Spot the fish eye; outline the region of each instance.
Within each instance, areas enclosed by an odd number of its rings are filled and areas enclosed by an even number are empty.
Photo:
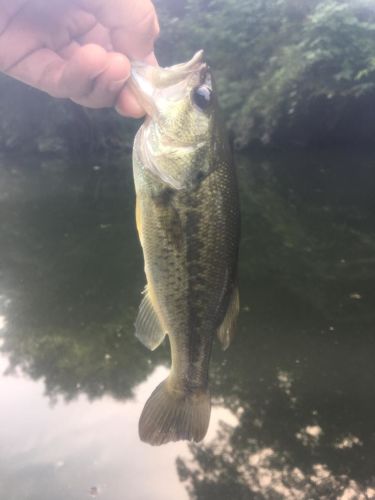
[[[194,88],[192,92],[192,97],[193,101],[198,108],[204,111],[208,108],[212,100],[212,91],[210,88],[205,85],[201,85],[201,86]]]

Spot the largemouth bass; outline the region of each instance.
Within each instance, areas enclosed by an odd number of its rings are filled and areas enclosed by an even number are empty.
[[[219,120],[217,99],[211,73],[204,61],[202,50],[188,62],[167,68],[153,67],[135,62],[130,86],[148,114],[135,139],[133,155],[134,176],[136,191],[136,221],[144,256],[147,284],[136,322],[136,336],[151,350],[157,348],[167,333],[170,344],[172,363],[169,377],[156,388],[146,403],[139,421],[139,435],[142,440],[154,445],[183,439],[201,441],[207,432],[211,408],[208,386],[208,372],[213,340],[217,334],[224,348],[228,347],[233,335],[239,307],[237,280],[237,261],[240,227],[236,178],[224,128]]]

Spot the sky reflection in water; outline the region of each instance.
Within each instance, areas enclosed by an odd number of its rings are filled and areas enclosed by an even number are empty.
[[[9,500],[32,499],[79,499],[91,496],[111,499],[124,498],[145,498],[165,499],[188,498],[183,486],[179,481],[175,465],[175,456],[190,458],[186,443],[178,443],[158,448],[149,447],[138,440],[138,419],[144,403],[151,391],[166,376],[167,370],[161,366],[143,383],[136,388],[134,401],[122,402],[106,396],[91,402],[83,394],[74,401],[67,403],[60,399],[51,406],[45,396],[43,382],[34,382],[21,374],[4,377],[0,380],[0,478],[1,491]],[[208,439],[213,439],[219,420],[225,420],[232,424],[236,422],[227,410],[214,409]],[[6,371],[7,361],[0,357],[0,371]]]

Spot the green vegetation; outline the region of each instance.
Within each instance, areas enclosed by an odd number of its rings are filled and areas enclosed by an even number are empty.
[[[356,499],[374,485],[374,400],[375,249],[373,153],[333,151],[254,152],[237,157],[242,201],[242,237],[240,259],[241,312],[237,336],[226,353],[215,350],[211,367],[213,405],[229,408],[239,421],[234,429],[223,424],[213,440],[191,448],[194,460],[180,459],[176,465],[192,499],[335,498],[350,486]],[[147,378],[156,365],[170,363],[166,344],[151,354],[134,337],[134,322],[144,283],[142,255],[136,235],[130,158],[122,153],[130,149],[137,123],[117,117],[113,110],[89,111],[66,101],[56,100],[1,76],[0,81],[0,152],[21,152],[24,160],[3,155],[0,168],[0,314],[7,322],[0,336],[1,353],[9,359],[11,371],[20,369],[34,379],[42,379],[51,401],[60,395],[68,400],[85,393],[91,400],[109,394],[118,399],[132,398],[136,386]],[[215,73],[223,110],[233,138],[241,146],[256,144],[318,145],[344,141],[372,144],[375,136],[375,9],[372,1],[261,0],[157,0],[163,30],[157,49],[162,65],[182,61],[202,46]],[[58,153],[57,160],[45,153]]]
[[[162,31],[156,52],[163,66],[188,59],[197,50],[203,47],[215,74],[221,102],[228,126],[237,145],[241,147],[253,144],[305,146],[324,145],[334,143],[365,143],[372,146],[375,128],[372,110],[375,104],[375,8],[370,0],[302,0],[156,0]],[[68,151],[85,157],[105,150],[131,147],[132,139],[137,124],[130,120],[123,120],[110,111],[85,111],[71,103],[51,99],[21,85],[15,85],[6,78],[0,77],[0,149],[54,152]]]
[[[164,63],[187,58],[193,51],[203,47],[215,72],[223,109],[229,120],[229,126],[240,145],[246,145],[256,140],[264,144],[276,142],[307,143],[322,140],[325,133],[331,141],[334,134],[348,134],[353,131],[349,125],[339,121],[349,119],[349,112],[358,111],[363,99],[374,99],[375,83],[375,10],[369,1],[327,0],[323,1],[267,0],[191,0],[176,2],[181,6],[171,15],[171,6],[159,0],[162,22],[161,56]],[[305,127],[304,133],[297,129]],[[353,109],[347,109],[350,102]]]
[[[120,158],[115,169],[111,163],[102,162],[80,168],[78,163],[68,164],[64,161],[33,159],[26,157],[23,163],[9,161],[1,165],[0,172],[0,317],[3,313],[9,320],[1,349],[8,353],[11,369],[20,367],[33,378],[44,380],[46,393],[53,399],[59,395],[69,400],[82,392],[92,399],[108,394],[120,399],[132,397],[134,387],[143,381],[153,369],[152,361],[168,357],[166,349],[151,354],[134,336],[134,324],[145,281],[142,266],[142,256],[135,230],[132,171],[129,157]]]
[[[138,126],[137,120],[124,120],[112,109],[94,110],[81,107],[68,100],[54,99],[43,93],[0,74],[0,153],[33,154],[52,154],[61,157],[68,155],[84,163],[94,162],[97,155],[117,154],[131,151],[133,138]]]

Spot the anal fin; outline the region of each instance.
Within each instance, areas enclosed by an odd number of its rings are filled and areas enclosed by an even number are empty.
[[[140,306],[137,318],[135,324],[135,335],[145,346],[151,350],[155,350],[162,342],[165,336],[165,332],[156,313],[151,301],[149,293],[146,286],[145,294]]]
[[[238,286],[236,285],[233,290],[224,319],[217,332],[218,337],[221,343],[223,350],[228,348],[234,336],[235,332],[236,324],[239,311],[239,295]]]

